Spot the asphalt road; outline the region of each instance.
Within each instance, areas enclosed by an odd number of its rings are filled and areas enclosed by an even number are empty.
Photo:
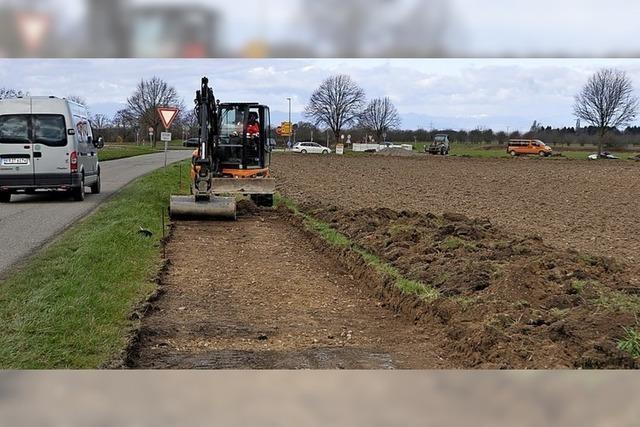
[[[102,190],[100,194],[92,195],[88,189],[84,202],[75,202],[61,193],[44,192],[33,195],[13,195],[10,204],[0,204],[0,278],[4,276],[9,267],[28,258],[39,248],[75,222],[92,211],[100,203],[137,177],[163,166],[164,162],[164,153],[158,153],[105,162],[101,163]],[[168,161],[173,162],[188,158],[192,152],[188,150],[168,151]]]

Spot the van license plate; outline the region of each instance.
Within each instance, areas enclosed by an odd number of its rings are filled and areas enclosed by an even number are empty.
[[[2,164],[5,165],[28,165],[29,163],[29,159],[25,158],[6,158],[2,159]]]

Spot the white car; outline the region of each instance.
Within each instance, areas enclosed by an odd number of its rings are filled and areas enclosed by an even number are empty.
[[[605,159],[619,159],[618,157],[610,153],[605,151],[600,154],[598,157],[598,153],[594,153],[588,156],[589,161],[590,160]]]
[[[305,154],[309,153],[314,154],[327,154],[331,153],[331,149],[314,142],[300,142],[293,145],[292,151],[295,152]]]

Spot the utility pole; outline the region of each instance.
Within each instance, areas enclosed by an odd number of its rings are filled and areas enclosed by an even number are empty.
[[[291,103],[292,99],[291,97],[287,97],[289,109],[288,119],[290,130],[288,138],[288,147],[291,148],[291,135],[292,131],[291,116]]]

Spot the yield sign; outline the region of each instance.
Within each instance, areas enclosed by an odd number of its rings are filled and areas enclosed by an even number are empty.
[[[165,128],[166,129],[170,128],[171,125],[176,116],[179,111],[179,109],[172,107],[158,107],[157,110]]]

